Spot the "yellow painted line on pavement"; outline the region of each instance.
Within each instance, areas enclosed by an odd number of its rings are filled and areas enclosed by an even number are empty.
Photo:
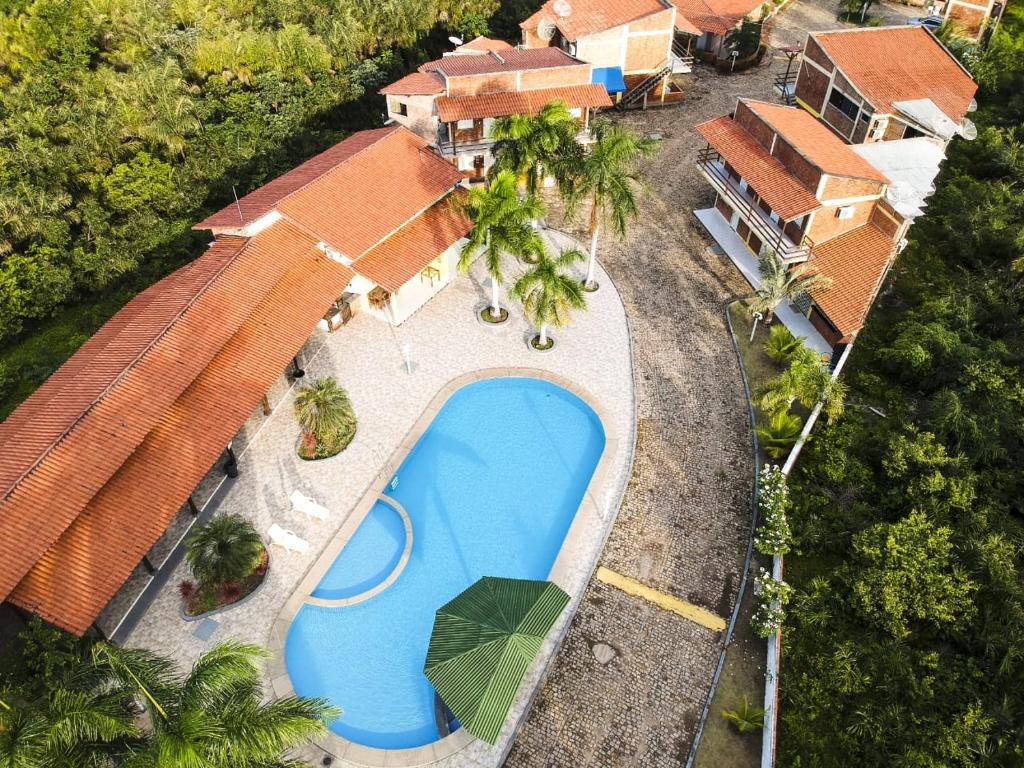
[[[671,612],[710,630],[720,632],[726,628],[726,620],[706,610],[680,599],[648,587],[633,579],[603,567],[597,569],[596,578],[600,581],[633,596],[641,598],[656,605],[664,610]]]

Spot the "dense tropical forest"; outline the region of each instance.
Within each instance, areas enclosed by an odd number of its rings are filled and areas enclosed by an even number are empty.
[[[845,371],[851,389],[845,415],[832,426],[824,426],[801,458],[792,481],[797,552],[786,557],[787,578],[796,588],[784,630],[779,763],[785,766],[1024,766],[1024,469],[1024,9],[1011,4],[1006,20],[985,55],[968,60],[980,84],[977,141],[956,140],[926,215],[913,226],[910,242]]]
[[[518,36],[518,21],[539,5],[539,0],[287,0],[153,0],[0,0],[0,419],[7,414],[134,293],[198,254],[208,236],[189,230],[208,211],[230,202],[233,185],[243,194],[355,130],[381,124],[379,87],[447,47],[449,34]]]

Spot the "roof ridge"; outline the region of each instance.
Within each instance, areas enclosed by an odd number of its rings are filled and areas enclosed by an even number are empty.
[[[224,272],[245,250],[253,239],[229,235],[225,238],[238,239],[245,241],[241,245],[201,286],[189,300],[164,323],[161,329],[118,373],[59,434],[11,483],[9,488],[3,490],[0,500],[6,500],[17,488],[20,483],[38,467],[45,457],[49,455],[112,390],[117,384],[121,383],[128,374],[147,355],[151,352],[157,343],[164,338],[174,324],[190,310]],[[197,259],[189,263],[185,268],[192,267]]]

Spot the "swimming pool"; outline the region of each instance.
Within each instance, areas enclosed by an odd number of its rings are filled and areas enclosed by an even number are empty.
[[[465,386],[453,393],[401,465],[386,492],[406,510],[412,524],[413,548],[403,571],[390,586],[364,602],[339,607],[305,604],[294,618],[285,645],[285,664],[297,695],[325,697],[345,711],[330,727],[340,736],[368,747],[396,749],[420,746],[437,740],[433,690],[422,671],[435,610],[484,575],[546,580],[604,449],[605,435],[598,417],[585,402],[565,389],[535,378],[491,378]],[[386,579],[404,545],[392,506],[378,501],[312,593],[318,597],[351,597]]]

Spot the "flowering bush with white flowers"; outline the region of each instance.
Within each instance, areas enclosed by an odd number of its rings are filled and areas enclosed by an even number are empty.
[[[786,513],[789,503],[789,496],[786,478],[777,465],[768,464],[762,469],[759,482],[758,505],[759,526],[754,545],[760,553],[768,555],[783,555],[790,551],[792,544],[792,536]]]
[[[785,614],[785,606],[789,601],[792,594],[792,587],[784,581],[775,579],[772,575],[762,568],[755,580],[755,591],[756,607],[751,618],[751,625],[758,636],[767,639],[778,631],[783,621]]]

